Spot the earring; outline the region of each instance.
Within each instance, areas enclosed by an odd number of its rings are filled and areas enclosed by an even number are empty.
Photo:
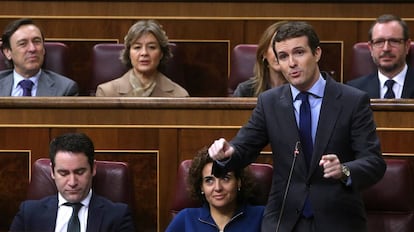
[[[204,195],[204,193],[205,192],[201,191],[201,194]]]
[[[240,187],[239,186],[238,191],[240,191]]]

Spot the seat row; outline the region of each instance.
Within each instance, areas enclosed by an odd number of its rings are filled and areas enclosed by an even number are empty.
[[[94,46],[92,52],[92,75],[89,81],[88,91],[93,95],[96,88],[99,84],[109,81],[120,76],[127,71],[127,67],[121,63],[119,59],[120,53],[124,46],[123,44],[109,43],[101,43]],[[230,60],[230,73],[228,81],[228,95],[231,96],[237,85],[253,76],[253,68],[255,63],[257,46],[256,44],[239,44],[234,47],[231,53]],[[70,62],[69,55],[69,49],[66,44],[59,42],[45,42],[45,47],[46,53],[43,68],[53,71],[66,76],[70,76],[70,71],[67,64]],[[376,66],[373,62],[369,51],[367,42],[361,42],[354,45],[352,51],[351,68],[348,81],[376,71]],[[174,66],[178,64],[177,62],[169,62],[164,72],[174,80],[176,78],[174,74]],[[407,61],[408,65],[414,67],[414,41],[407,56]],[[0,55],[0,70],[7,69],[4,55]],[[171,44],[173,54],[174,54],[176,45]]]
[[[414,165],[412,161],[404,159],[396,159],[386,158],[387,169],[383,178],[376,184],[363,192],[363,197],[367,212],[369,231],[381,232],[396,231],[410,231],[414,226]],[[93,185],[94,191],[116,202],[123,202],[132,205],[132,191],[127,163],[110,161],[97,161],[97,171]],[[32,171],[32,176],[27,195],[27,199],[39,199],[45,196],[56,194],[57,190],[53,180],[50,175],[50,159],[44,158],[36,161],[33,166]],[[191,160],[183,160],[179,167],[175,186],[171,193],[172,197],[171,216],[174,217],[176,213],[185,208],[194,207],[198,207],[202,204],[191,199],[187,191],[186,182],[188,175],[188,171],[191,164]],[[265,205],[272,181],[273,169],[270,164],[254,163],[249,166],[255,186],[254,187],[255,197],[251,203],[258,205]],[[118,188],[107,188],[116,182]]]

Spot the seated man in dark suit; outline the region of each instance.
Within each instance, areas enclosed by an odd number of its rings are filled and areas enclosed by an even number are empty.
[[[11,69],[0,72],[0,96],[73,96],[78,95],[79,90],[76,82],[57,73],[47,70],[41,69],[44,61],[45,52],[43,32],[29,19],[20,19],[10,23],[5,29],[2,36],[2,40],[1,49],[8,62]]]
[[[369,31],[369,39],[368,46],[370,50],[372,58],[378,68],[378,72],[349,81],[348,84],[367,92],[370,98],[414,98],[414,71],[412,67],[408,67],[406,61],[406,57],[409,51],[411,42],[406,22],[394,15],[381,15],[371,27]]]
[[[65,134],[54,139],[50,145],[50,155],[52,171],[51,175],[54,180],[59,194],[46,197],[40,200],[29,200],[22,203],[19,211],[15,217],[10,228],[10,232],[17,231],[40,231],[44,232],[63,231],[91,232],[106,231],[123,231],[128,232],[135,231],[132,216],[128,206],[122,203],[115,203],[94,193],[92,189],[92,179],[96,172],[96,167],[94,157],[94,146],[90,138],[83,134]],[[110,188],[115,186],[107,186]]]

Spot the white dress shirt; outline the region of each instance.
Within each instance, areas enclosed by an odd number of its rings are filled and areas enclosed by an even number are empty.
[[[71,206],[68,206],[62,205],[67,202],[59,192],[58,197],[58,209],[55,230],[55,232],[67,232],[67,229],[68,223],[71,217],[73,209]],[[80,226],[81,232],[86,232],[88,215],[89,204],[91,199],[92,194],[92,190],[90,190],[90,191],[86,198],[80,202],[83,204],[78,213],[79,220],[80,222]]]
[[[395,95],[395,98],[401,98],[402,94],[403,87],[408,67],[406,64],[404,68],[402,71],[392,78],[391,79],[395,81],[395,82],[392,88]],[[388,88],[389,87],[385,86],[385,82],[390,79],[382,74],[379,70],[378,72],[378,74],[380,85],[380,97],[383,98]]]

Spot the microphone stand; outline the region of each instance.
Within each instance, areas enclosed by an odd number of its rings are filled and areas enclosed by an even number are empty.
[[[280,212],[279,217],[277,223],[276,232],[280,231],[279,230],[280,225],[282,217],[284,210],[286,200],[289,189],[292,176],[296,160],[298,153],[299,155],[299,149],[300,143],[298,140],[295,145],[294,153],[293,153],[294,155],[288,178],[285,191],[283,198]]]

